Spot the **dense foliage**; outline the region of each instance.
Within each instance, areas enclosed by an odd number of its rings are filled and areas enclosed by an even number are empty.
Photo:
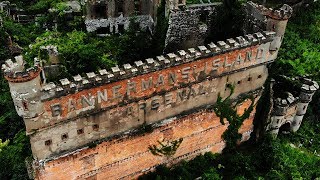
[[[60,75],[66,77],[67,74],[71,75],[75,75],[79,73],[83,73],[92,71],[96,71],[100,68],[109,68],[117,64],[121,65],[127,63],[131,63],[135,61],[153,57],[162,53],[164,48],[164,42],[168,24],[167,20],[165,17],[165,3],[161,3],[158,10],[158,22],[153,35],[147,30],[141,30],[138,23],[136,23],[134,18],[131,19],[129,29],[122,34],[116,34],[104,37],[98,37],[93,33],[86,33],[83,31],[76,28],[69,32],[65,29],[62,31],[48,31],[40,35],[30,47],[26,49],[25,59],[32,65],[34,57],[41,59],[45,59],[45,57],[40,50],[42,46],[51,45],[56,45],[58,48],[60,62],[66,67],[66,71]]]
[[[214,42],[227,39],[227,38],[239,36],[243,34],[242,30],[245,19],[245,12],[243,7],[242,6],[242,1],[238,0],[222,0],[223,5],[216,7],[216,13],[212,13],[212,18],[213,20],[211,25],[212,27],[209,35],[206,40],[207,43]]]
[[[9,36],[6,31],[1,28],[0,29],[0,57],[3,57],[5,59],[9,58],[10,54],[10,50],[9,50],[7,42],[9,37]]]
[[[315,2],[305,9],[303,8],[295,14],[295,17],[291,18],[288,25],[285,36],[284,41],[280,50],[278,59],[272,69],[274,74],[284,74],[287,76],[293,76],[309,74],[315,79],[320,80],[320,71],[319,73],[320,65],[320,2]],[[308,22],[308,25],[305,23]]]
[[[0,168],[1,170],[0,175],[0,179],[15,179],[19,180],[24,179],[29,179],[27,173],[25,160],[26,158],[31,156],[31,151],[29,139],[26,137],[25,132],[24,130],[21,130],[17,133],[16,133],[13,139],[10,143],[10,144],[4,147],[0,153]]]

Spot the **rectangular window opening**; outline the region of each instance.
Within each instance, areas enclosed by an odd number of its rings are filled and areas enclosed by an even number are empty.
[[[50,146],[52,144],[52,140],[46,140],[45,143],[46,146]]]
[[[107,18],[107,6],[105,5],[95,5],[94,7],[94,11],[96,16],[95,18],[99,19],[100,18]]]
[[[93,125],[92,127],[94,131],[98,131],[99,129],[99,125],[97,124]]]
[[[67,140],[68,138],[68,134],[66,133],[62,135],[61,138],[63,140]]]
[[[84,129],[78,129],[77,132],[78,135],[80,135],[84,133]]]

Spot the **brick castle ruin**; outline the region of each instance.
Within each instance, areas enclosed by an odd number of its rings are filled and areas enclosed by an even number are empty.
[[[249,14],[252,19],[250,27],[262,30],[254,33],[171,53],[124,65],[111,68],[111,71],[102,69],[97,72],[90,72],[83,76],[77,75],[70,79],[61,79],[59,83],[42,83],[42,68],[38,62],[31,68],[25,70],[22,57],[16,57],[15,61],[9,60],[2,66],[5,77],[9,83],[11,93],[17,113],[24,119],[27,135],[29,136],[34,159],[33,167],[36,179],[131,179],[149,171],[162,164],[173,164],[183,159],[191,159],[202,153],[210,151],[215,153],[223,151],[225,143],[221,136],[228,126],[227,121],[224,126],[212,109],[219,94],[223,97],[227,97],[230,93],[227,84],[235,84],[235,91],[231,98],[236,100],[246,94],[253,94],[258,101],[269,73],[267,65],[275,61],[284,36],[286,25],[293,10],[288,6],[284,6],[278,10],[268,9],[250,2],[247,6]],[[311,100],[314,93],[319,87],[317,83],[310,80],[304,80],[300,98],[288,95],[286,99],[276,99],[273,108],[272,113],[267,130],[276,135],[281,125],[288,123],[292,131],[296,131],[299,127],[308,104]],[[157,145],[161,142],[168,144],[181,139],[181,143],[172,156],[156,156],[150,152],[149,146]],[[242,141],[248,140],[253,130],[254,111],[249,118],[245,120],[239,131],[242,135]],[[238,106],[238,113],[242,113],[252,102],[246,101]]]

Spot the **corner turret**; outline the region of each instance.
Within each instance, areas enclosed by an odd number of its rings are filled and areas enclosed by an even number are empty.
[[[296,116],[295,116],[291,125],[291,130],[292,132],[296,132],[299,128],[303,119],[304,115],[305,115],[309,104],[312,100],[312,98],[314,94],[319,88],[319,87],[318,83],[309,79],[303,79],[303,84],[301,88],[300,97],[299,95],[300,101],[297,105],[297,111]]]
[[[250,1],[250,2],[247,3],[247,9],[248,7],[250,13],[254,15],[252,16],[261,17],[257,19],[259,19],[265,22],[266,24],[265,30],[268,31],[274,31],[276,34],[276,36],[271,44],[270,50],[278,52],[279,49],[283,40],[288,20],[291,16],[293,12],[293,9],[288,5],[284,4],[281,8],[275,9],[267,8],[262,5],[259,5],[254,3]]]
[[[25,119],[35,118],[36,117],[43,112],[42,104],[40,100],[41,80],[40,74],[41,72],[41,68],[37,62],[35,66],[26,70],[24,68],[25,63],[22,56],[17,56],[14,63],[11,59],[6,61],[2,66],[2,70],[4,74],[4,77],[8,80],[10,89],[11,95],[13,99],[16,110],[19,116],[23,117]]]
[[[286,28],[288,20],[291,16],[293,11],[291,7],[288,5],[284,4],[280,9],[270,11],[270,10],[266,12],[267,19],[267,23],[266,30],[268,31],[272,31],[276,32],[276,36],[274,40],[271,44],[270,50],[278,51],[279,50],[282,43]]]

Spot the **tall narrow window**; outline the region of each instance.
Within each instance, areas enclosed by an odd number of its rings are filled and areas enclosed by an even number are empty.
[[[94,17],[98,19],[103,18],[107,18],[107,6],[105,5],[95,5],[94,8],[95,13],[96,17]]]
[[[118,0],[117,7],[117,13],[119,17],[121,14],[124,14],[124,7],[123,9],[124,5],[124,2],[121,0],[119,2]]]
[[[307,106],[305,106],[304,105],[303,110],[306,110]]]
[[[134,7],[135,13],[136,15],[140,15],[141,13],[140,0],[134,0]]]
[[[124,30],[124,25],[123,24],[119,24],[118,27],[118,33],[121,33],[119,34],[124,33],[125,29]]]
[[[26,111],[28,111],[28,106],[26,101],[24,100],[22,101],[23,109]]]

